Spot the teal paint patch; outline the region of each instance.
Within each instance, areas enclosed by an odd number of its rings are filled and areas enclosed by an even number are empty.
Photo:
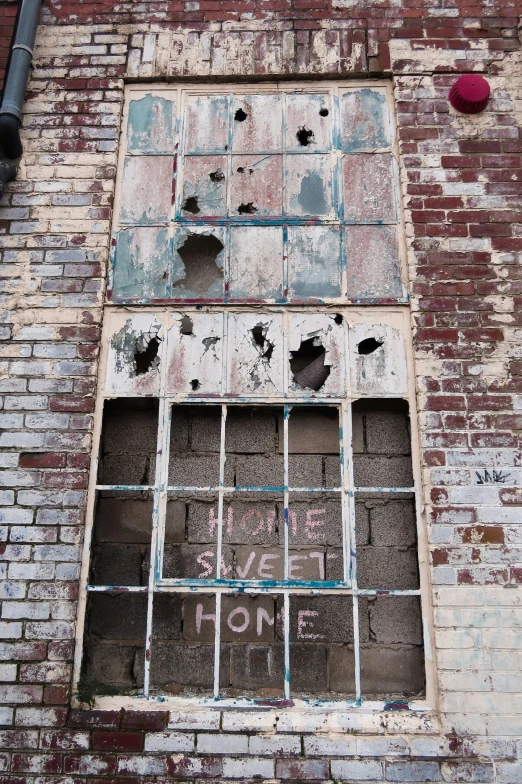
[[[136,227],[120,231],[118,235],[114,269],[112,298],[115,303],[121,300],[139,300],[162,299],[166,298],[169,273],[169,237],[167,228],[145,227]]]
[[[174,102],[161,97],[148,94],[142,98],[130,101],[127,131],[127,152],[146,154],[157,153],[172,153],[174,148],[174,130],[175,108]]]
[[[297,198],[300,207],[303,213],[313,215],[322,215],[329,213],[329,208],[326,199],[324,184],[320,174],[316,172],[308,172],[301,180],[300,192]]]
[[[371,150],[388,147],[391,142],[390,123],[385,94],[370,88],[363,89],[344,93],[341,99],[341,142],[343,151],[352,152]]]

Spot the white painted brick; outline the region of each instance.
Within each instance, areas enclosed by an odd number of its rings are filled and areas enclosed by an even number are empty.
[[[340,735],[324,737],[319,735],[314,736],[304,736],[304,748],[306,756],[325,756],[330,757],[356,755],[356,739],[354,736],[348,737]]]
[[[145,736],[144,750],[152,752],[192,752],[194,749],[195,738],[194,734],[177,732],[161,732],[156,733],[147,733]]]
[[[253,757],[249,758],[225,758],[223,761],[223,774],[224,778],[239,779],[260,778],[269,779],[274,777],[274,761],[265,759],[260,757]]]
[[[339,760],[335,759],[331,761],[331,771],[333,779],[338,779],[342,781],[379,781],[383,779],[383,763],[375,760]]]
[[[248,736],[245,735],[233,734],[228,735],[223,733],[210,734],[198,733],[197,740],[197,750],[199,754],[244,754],[248,752]]]
[[[264,756],[269,756],[300,755],[301,751],[301,740],[300,736],[287,736],[278,734],[268,735],[257,734],[250,736],[249,742],[249,753],[253,755]]]

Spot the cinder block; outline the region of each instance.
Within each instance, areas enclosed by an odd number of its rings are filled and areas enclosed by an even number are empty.
[[[355,673],[354,654],[353,647],[334,645],[328,647],[329,673],[329,691],[346,696],[351,696],[355,694]]]
[[[355,485],[361,487],[411,487],[413,483],[411,460],[408,456],[384,456],[354,455],[354,477]]]
[[[422,625],[419,596],[391,597],[382,596],[369,601],[369,621],[372,638],[381,643],[388,644],[402,643],[416,645],[422,645]]]
[[[144,650],[128,645],[102,644],[92,638],[86,642],[84,656],[85,662],[84,666],[86,675],[93,683],[118,685],[124,688],[135,685],[133,670],[133,665],[136,655],[144,657]]]
[[[367,698],[375,699],[399,696],[422,695],[425,687],[424,654],[422,646],[412,647],[402,645],[401,647],[367,646],[361,647],[361,684],[363,695]]]
[[[219,454],[198,456],[188,453],[183,455],[170,452],[169,458],[169,483],[174,486],[215,487],[219,484]]]
[[[407,414],[402,412],[370,410],[365,415],[367,452],[371,454],[385,454],[389,455],[396,454],[409,455],[411,450],[411,439],[409,429],[409,418]]]
[[[415,505],[414,498],[410,500],[369,501],[365,504],[369,507],[372,545],[380,546],[398,546],[407,547],[416,545],[416,528]]]
[[[395,547],[377,547],[365,546],[357,549],[357,571],[359,587],[364,588],[395,589],[417,589],[419,586],[417,553],[415,549],[407,549]]]
[[[90,593],[87,610],[88,620],[88,633],[102,639],[113,640],[130,640],[145,641],[147,599],[146,594],[127,593],[117,594]]]
[[[247,579],[280,580],[284,579],[284,548],[267,548],[238,546],[235,550],[234,577],[241,579]],[[288,569],[288,578],[296,580],[325,580],[325,551],[319,548],[313,548],[289,550]]]
[[[185,542],[185,535],[187,508],[185,501],[168,500],[166,505],[165,528],[165,542],[170,543]]]
[[[251,498],[247,495],[247,500],[238,502],[225,499],[223,507],[223,541],[228,543],[247,544],[263,544],[268,545],[277,543],[277,528],[280,523],[278,519],[279,507],[274,501],[261,501],[258,494]],[[218,511],[217,502],[189,501],[187,528],[189,542],[196,543],[216,542],[217,537],[217,527]]]
[[[294,487],[306,488],[309,487],[320,488],[326,485],[323,478],[323,458],[319,455],[311,455],[289,454],[288,460],[289,486]]]
[[[208,409],[204,408],[197,410],[192,409],[193,413],[190,424],[190,445],[193,452],[209,453],[207,452],[220,453],[221,411],[219,407],[209,407]]]
[[[244,642],[248,641],[265,642],[273,640],[275,635],[275,604],[273,596],[261,595],[256,596],[248,595],[226,595],[222,597],[221,612],[221,641],[226,642]],[[214,640],[215,617],[215,597],[200,595],[186,597],[183,601],[183,637],[189,641],[210,642]]]
[[[353,622],[352,599],[348,596],[305,596],[297,595],[290,598],[290,642],[314,643],[344,643],[353,642]]]
[[[213,645],[190,645],[178,643],[169,644],[153,642],[151,653],[151,666],[150,675],[152,688],[161,689],[173,694],[182,694],[191,689],[202,690],[206,693],[211,693],[213,685],[214,671],[214,650]],[[136,679],[139,683],[143,676],[143,664],[141,659],[137,658],[135,664]],[[226,661],[220,664],[228,669]]]
[[[94,537],[96,542],[117,542],[150,544],[152,525],[152,500],[147,499],[106,497],[101,492],[97,504],[94,528]]]
[[[239,408],[229,407],[227,416],[226,429],[226,453],[274,453],[276,449],[277,426],[280,409],[270,408]]]
[[[342,546],[342,507],[340,497],[324,496],[320,494],[310,495],[306,499],[301,495],[290,497],[289,508],[289,540],[292,545]],[[279,539],[282,544],[284,540],[284,529],[280,524],[279,529]],[[279,515],[280,519],[284,516],[281,508]]]
[[[136,586],[147,584],[148,578],[143,569],[144,561],[148,559],[150,548],[141,545],[113,544],[104,543],[93,547],[91,561],[91,573],[90,580],[93,585]]]
[[[270,645],[245,644],[236,646],[231,646],[230,651],[231,662],[230,669],[230,686],[244,694],[253,692],[261,696],[270,697],[282,697],[284,690],[284,649],[281,641]]]
[[[290,414],[288,429],[288,444],[289,454],[339,455],[340,449],[339,422],[339,409],[335,407],[316,406],[312,407],[294,407]],[[279,439],[278,450],[282,453],[284,448],[283,425],[283,418],[281,414],[278,423],[278,433]]]
[[[172,593],[155,593],[153,602],[152,631],[153,639],[158,640],[168,640],[179,639],[181,636],[181,595]]]
[[[265,454],[261,455],[230,455],[225,465],[225,482],[227,486],[272,487],[283,487],[284,481],[283,456],[274,454]]]
[[[158,401],[154,399],[140,398],[118,398],[118,399],[106,401],[104,407],[102,430],[102,454],[116,453],[121,454],[155,454],[157,446],[158,418]]]
[[[163,576],[167,578],[188,578],[211,579],[216,577],[216,545],[167,545],[164,550],[163,569]],[[224,545],[222,552],[221,573],[223,577],[231,578],[233,573],[234,554],[232,548]]]
[[[148,485],[153,483],[155,478],[155,470],[156,454],[152,453],[132,454],[107,454],[99,462],[98,484],[115,485]]]

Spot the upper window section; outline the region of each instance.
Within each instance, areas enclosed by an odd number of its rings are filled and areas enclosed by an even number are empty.
[[[293,303],[321,302],[394,303],[407,301],[401,268],[399,192],[391,96],[386,85],[356,86],[330,83],[322,84],[197,87],[128,88],[116,204],[109,297],[116,303],[187,302],[248,302]]]

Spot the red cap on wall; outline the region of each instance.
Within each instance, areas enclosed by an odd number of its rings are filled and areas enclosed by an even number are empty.
[[[452,106],[458,111],[469,114],[474,114],[482,111],[486,108],[490,94],[490,87],[487,81],[479,75],[471,74],[460,77],[450,90],[449,95],[449,100]]]

